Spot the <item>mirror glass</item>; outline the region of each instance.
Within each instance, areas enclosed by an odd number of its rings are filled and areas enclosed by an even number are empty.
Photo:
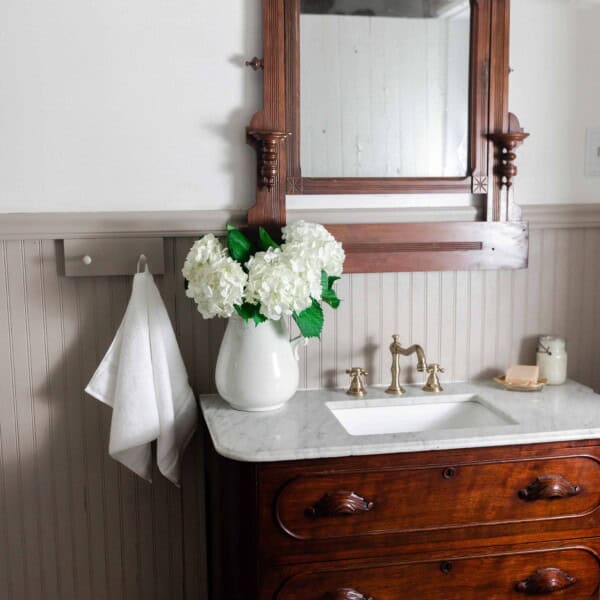
[[[469,112],[470,4],[469,0],[301,0],[300,45],[301,164],[303,177],[465,177],[468,173]]]

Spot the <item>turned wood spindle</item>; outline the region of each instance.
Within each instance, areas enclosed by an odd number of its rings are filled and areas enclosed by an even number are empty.
[[[517,157],[515,150],[530,134],[525,132],[521,126],[518,119],[513,113],[509,113],[509,128],[508,132],[499,132],[490,134],[489,137],[495,144],[497,155],[497,160],[495,172],[500,178],[500,185],[509,189],[512,185],[512,179],[516,176],[518,171],[516,165],[514,164]]]

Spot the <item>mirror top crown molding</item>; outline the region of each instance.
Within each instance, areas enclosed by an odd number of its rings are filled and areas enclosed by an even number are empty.
[[[483,198],[484,214],[482,221],[466,223],[384,223],[380,224],[326,225],[347,249],[346,272],[416,271],[469,269],[520,268],[527,267],[528,247],[528,225],[521,221],[520,208],[514,203],[512,190],[513,178],[517,174],[515,149],[528,136],[508,110],[510,0],[471,0],[471,25],[469,79],[469,134],[468,171],[466,177],[336,177],[302,177],[300,159],[300,0],[263,0],[264,57],[262,61],[264,82],[263,108],[255,114],[247,130],[247,139],[257,152],[257,180],[256,203],[248,212],[248,226],[280,226],[286,223],[286,194],[342,194],[465,193],[476,194]]]

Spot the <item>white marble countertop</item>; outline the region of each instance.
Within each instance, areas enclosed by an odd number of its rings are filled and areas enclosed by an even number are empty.
[[[201,408],[216,450],[225,457],[244,462],[262,462],[449,449],[591,439],[600,438],[600,396],[587,387],[571,381],[561,386],[547,386],[540,392],[521,393],[502,389],[492,382],[444,383],[444,394],[477,394],[490,409],[509,416],[514,422],[484,427],[369,435],[350,435],[325,404],[329,402],[346,402],[353,407],[388,404],[418,404],[437,400],[433,394],[424,392],[416,385],[405,386],[407,394],[399,398],[386,395],[383,388],[369,387],[367,396],[362,399],[352,399],[341,390],[301,390],[281,409],[270,412],[256,413],[236,411],[217,395],[200,395]]]

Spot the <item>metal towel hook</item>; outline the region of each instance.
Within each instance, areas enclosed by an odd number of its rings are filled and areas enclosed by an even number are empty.
[[[136,269],[137,273],[141,273],[146,270],[147,266],[147,258],[144,254],[140,254],[139,259],[138,257],[137,265]]]

